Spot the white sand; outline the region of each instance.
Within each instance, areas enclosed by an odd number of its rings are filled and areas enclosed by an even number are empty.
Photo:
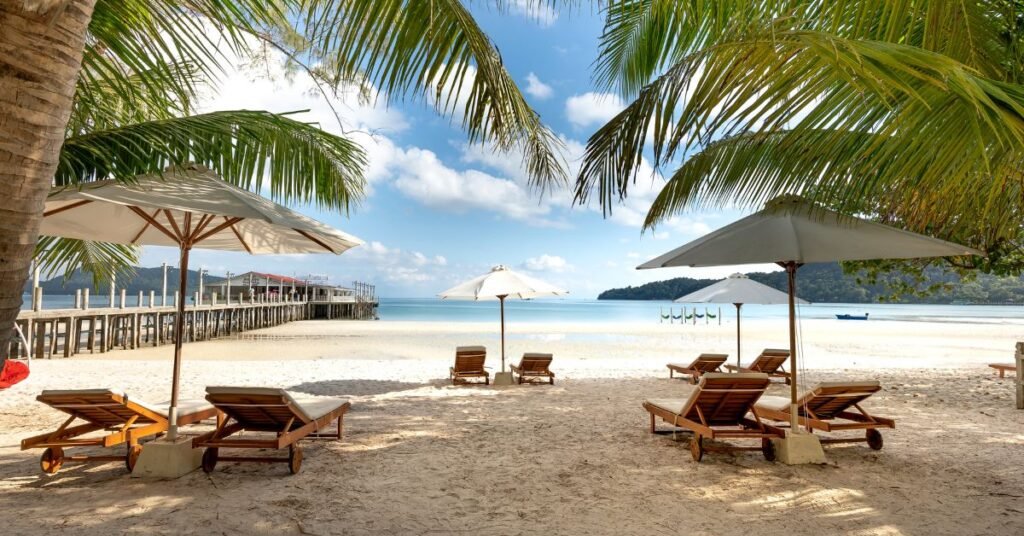
[[[986,363],[1010,361],[1021,326],[805,320],[806,381],[874,377],[886,387],[865,406],[871,412],[896,418],[898,429],[884,432],[885,448],[877,453],[860,444],[829,448],[827,466],[789,466],[767,462],[757,453],[709,454],[700,465],[691,460],[686,435],[650,435],[641,402],[646,397],[685,397],[686,382],[668,379],[664,363],[710,350],[735,354],[733,326],[607,325],[513,325],[509,343],[510,356],[536,350],[556,353],[557,385],[507,388],[450,387],[445,380],[455,344],[488,344],[490,366],[500,366],[493,323],[455,324],[408,322],[302,322],[247,334],[241,338],[188,345],[183,374],[183,396],[199,396],[207,384],[277,385],[304,394],[354,397],[344,441],[308,443],[302,473],[289,477],[283,465],[221,464],[211,476],[199,471],[173,481],[132,480],[120,464],[70,465],[51,477],[38,472],[38,450],[19,451],[20,439],[56,427],[64,418],[33,400],[41,389],[118,386],[137,396],[160,402],[169,393],[170,347],[35,362],[30,379],[0,394],[0,509],[4,514],[3,534],[571,534],[602,535],[639,534],[1023,534],[1024,526],[1024,411],[1014,409],[1011,379],[999,380]],[[778,321],[745,321],[745,356],[765,347],[786,347],[784,325]],[[771,394],[786,394],[780,385]]]

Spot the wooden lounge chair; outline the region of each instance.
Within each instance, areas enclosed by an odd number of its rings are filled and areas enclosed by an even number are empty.
[[[450,368],[450,379],[454,385],[472,383],[465,380],[468,378],[483,378],[485,385],[489,384],[489,374],[485,369],[484,365],[486,358],[486,348],[482,346],[461,346],[456,348],[456,354],[454,366]]]
[[[989,368],[990,367],[998,371],[1000,378],[1005,378],[1005,374],[1008,372],[1011,373],[1015,373],[1017,369],[1015,365],[1011,364],[989,364]]]
[[[883,438],[877,428],[895,428],[895,420],[870,415],[859,404],[881,389],[878,381],[863,381],[861,382],[835,382],[821,383],[798,399],[798,419],[801,426],[826,432],[853,430],[865,430],[865,436],[853,438],[822,438],[821,443],[837,443],[866,442],[873,450],[880,450],[883,445]],[[789,422],[791,418],[790,407],[791,402],[788,397],[766,396],[757,401],[756,408],[759,415],[772,421]]]
[[[670,379],[674,377],[674,373],[679,373],[693,383],[697,383],[701,375],[711,372],[719,372],[721,367],[728,358],[728,354],[701,353],[691,364],[673,363],[666,364],[670,374]]]
[[[546,378],[548,384],[554,385],[555,374],[548,369],[553,359],[553,355],[549,353],[524,353],[518,365],[510,365],[510,369],[514,376],[518,375],[517,381],[519,384],[528,383],[543,383]]]
[[[764,349],[760,355],[752,362],[747,366],[725,365],[729,371],[740,372],[759,372],[767,374],[771,377],[776,378],[782,378],[785,384],[789,384],[791,380],[791,375],[783,369],[783,366],[789,358],[790,354],[789,350],[781,349]]]
[[[283,389],[258,387],[216,387],[207,387],[207,400],[225,414],[225,418],[214,431],[197,437],[193,441],[193,448],[206,448],[202,460],[202,467],[205,472],[212,472],[219,460],[240,462],[287,463],[292,475],[300,471],[303,455],[299,441],[308,438],[318,438],[341,439],[343,431],[343,416],[351,407],[349,400],[338,398],[296,398]],[[220,448],[247,449],[289,449],[289,457],[264,457],[220,456]],[[231,438],[235,433],[244,432],[270,432],[274,437],[259,437]],[[321,430],[327,430],[336,422],[336,430],[322,433]]]
[[[650,413],[650,432],[655,433],[656,416],[675,426],[687,429],[695,433],[691,443],[691,453],[694,460],[699,462],[708,450],[760,450],[768,461],[775,460],[775,452],[770,438],[783,436],[783,430],[763,422],[753,407],[770,383],[769,377],[762,373],[706,373],[687,399],[653,399],[643,402],[643,408]],[[760,439],[761,447],[743,447],[732,445],[721,447],[704,444],[704,439]]]
[[[128,471],[132,471],[142,449],[140,443],[143,438],[164,433],[168,430],[167,404],[153,405],[131,398],[119,391],[108,389],[87,389],[83,390],[45,390],[38,396],[37,400],[70,415],[55,431],[24,439],[21,443],[21,449],[45,448],[40,460],[40,467],[44,473],[55,473],[67,462],[88,463],[124,461]],[[217,410],[204,400],[179,400],[178,426],[183,426],[217,416]],[[74,447],[114,447],[126,444],[126,453],[122,455],[89,456],[85,455],[66,456],[64,449]],[[71,426],[78,419],[84,423]],[[101,431],[102,435],[92,434]]]

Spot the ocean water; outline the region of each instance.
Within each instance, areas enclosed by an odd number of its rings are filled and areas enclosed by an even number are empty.
[[[681,315],[682,305],[666,301],[555,299],[506,300],[506,317],[507,321],[546,323],[584,323],[588,322],[646,324],[659,322],[662,314],[669,315],[670,308],[675,316]],[[932,322],[1024,324],[1024,306],[881,304],[813,304],[798,306],[801,317],[807,319],[819,318],[834,319],[836,314],[870,314],[870,321],[925,321]],[[498,303],[493,301],[443,300],[432,298],[380,298],[379,316],[381,321],[426,321],[463,322],[492,321],[498,319]],[[787,318],[786,305],[759,305],[749,304],[742,307],[742,319]],[[731,304],[696,305],[697,313],[722,314],[725,321],[735,320],[735,307]],[[44,309],[72,308],[74,301],[73,295],[46,295],[43,301]],[[91,307],[106,307],[109,303],[109,296],[90,296]],[[137,306],[137,296],[128,295],[127,307]],[[23,309],[30,308],[30,297],[25,294]],[[719,320],[707,318],[696,321],[712,323]],[[687,305],[687,313],[691,313],[695,306]]]

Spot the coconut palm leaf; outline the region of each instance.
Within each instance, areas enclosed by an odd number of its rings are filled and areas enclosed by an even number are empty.
[[[62,274],[66,281],[79,269],[92,275],[95,287],[117,276],[131,276],[134,272],[134,266],[138,263],[140,249],[133,246],[46,236],[41,236],[35,248],[35,260],[42,272],[49,274]]]
[[[460,121],[471,142],[491,142],[502,151],[520,147],[524,153],[524,164],[535,186],[544,187],[565,182],[566,166],[560,150],[561,141],[541,123],[539,116],[529,105],[503,64],[499,51],[478,25],[465,5],[460,0],[335,0],[307,3],[304,26],[313,50],[334,65],[340,77],[363,76],[383,92],[395,98],[426,98],[442,113]],[[495,2],[499,9],[510,3]],[[553,4],[549,2],[533,2],[537,5]]]
[[[254,111],[220,111],[206,114],[138,123],[72,137],[65,141],[56,179],[58,185],[111,177],[129,181],[136,175],[162,172],[166,167],[193,162],[209,167],[229,182],[251,190],[267,189],[270,196],[276,200],[314,203],[322,207],[347,211],[363,195],[365,156],[360,146],[350,140],[327,133],[313,125],[293,120],[286,116]]]

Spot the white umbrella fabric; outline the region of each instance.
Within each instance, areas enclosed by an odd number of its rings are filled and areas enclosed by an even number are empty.
[[[750,279],[743,273],[735,273],[720,281],[674,300],[677,303],[733,303],[736,308],[737,334],[737,366],[740,366],[740,311],[743,304],[759,304],[763,305],[784,304],[788,303],[789,298],[788,294],[771,287]],[[809,304],[806,300],[796,298],[796,302],[800,304]]]
[[[131,184],[108,180],[55,189],[47,199],[40,235],[136,245],[174,246],[180,249],[180,272],[178,310],[175,320],[175,350],[168,438],[176,438],[177,408],[189,253],[192,248],[239,251],[255,254],[342,253],[348,249],[363,244],[361,240],[255,194],[226,183],[210,170],[196,165],[167,171],[161,176],[152,175],[140,176]]]
[[[984,255],[980,251],[957,244],[845,215],[823,208],[797,196],[784,196],[768,202],[764,209],[640,265],[637,269],[685,266],[696,267],[774,262],[785,268],[787,275],[790,332],[792,427],[797,430],[797,366],[795,312],[795,273],[804,263],[880,259],[901,259],[974,255]]]
[[[490,272],[462,283],[439,294],[442,299],[495,300],[500,300],[502,367],[502,372],[505,372],[505,327],[504,300],[509,297],[516,297],[522,299],[551,296],[565,295],[569,292],[532,277],[513,271],[502,265],[496,265]]]

